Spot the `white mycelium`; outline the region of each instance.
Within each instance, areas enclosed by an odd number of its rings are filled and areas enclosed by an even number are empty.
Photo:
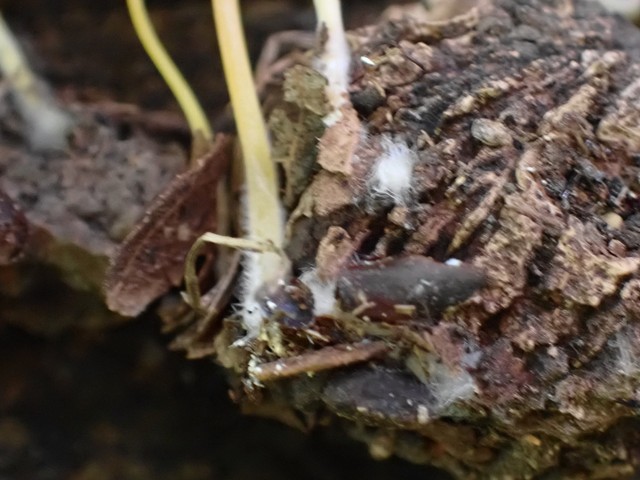
[[[380,197],[386,197],[392,200],[396,204],[405,204],[411,192],[411,184],[416,155],[404,142],[393,141],[386,136],[382,141],[383,152],[374,166],[371,179],[369,183],[371,193],[375,196]]]
[[[317,270],[313,269],[305,272],[300,276],[300,281],[309,288],[312,294],[314,302],[313,314],[317,316],[324,315],[328,315],[334,312],[336,301],[335,295],[336,285],[336,280],[324,280],[318,277]]]

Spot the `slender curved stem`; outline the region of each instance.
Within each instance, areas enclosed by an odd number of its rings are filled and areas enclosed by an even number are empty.
[[[328,85],[326,90],[329,102],[336,113],[347,101],[348,97],[347,90],[349,82],[350,52],[344,29],[340,0],[314,0],[314,4],[319,30],[326,29],[326,40],[319,58],[320,62],[319,66],[322,74],[327,78]]]
[[[229,237],[209,232],[202,235],[196,240],[187,255],[185,263],[185,285],[188,302],[194,309],[200,310],[201,297],[196,270],[196,262],[197,258],[205,244],[210,243],[233,248],[241,250],[245,252],[253,252],[262,253],[269,252],[284,256],[283,252],[276,250],[272,244],[254,240]]]
[[[248,235],[255,240],[271,242],[276,249],[282,249],[284,232],[276,170],[271,157],[266,127],[253,81],[241,20],[238,0],[212,0],[216,29],[224,70],[240,141],[245,169],[247,195]],[[265,253],[260,255],[261,270],[264,281],[275,280],[282,272],[280,256]]]
[[[186,118],[194,138],[194,145],[200,137],[208,142],[212,141],[213,135],[209,122],[192,90],[170,57],[160,41],[152,25],[144,0],[127,0],[127,4],[133,25],[142,45],[175,97]]]

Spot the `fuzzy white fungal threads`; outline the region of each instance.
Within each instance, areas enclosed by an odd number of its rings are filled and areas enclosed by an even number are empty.
[[[383,152],[373,169],[372,176],[370,182],[370,190],[373,196],[390,198],[395,204],[405,204],[411,192],[411,183],[416,156],[414,152],[403,142],[395,142],[386,137],[382,141]]]
[[[319,316],[324,315],[328,315],[334,312],[336,301],[335,295],[336,285],[335,280],[324,281],[318,277],[316,269],[313,269],[303,273],[300,277],[300,281],[309,288],[313,296],[314,304],[314,315]]]
[[[476,387],[474,380],[466,370],[462,369],[458,371],[452,369],[436,361],[429,363],[429,374],[430,372],[429,384],[436,401],[435,407],[438,409],[444,409],[456,402],[470,399],[475,395]]]
[[[247,332],[247,337],[254,338],[258,336],[263,320],[267,316],[258,299],[258,293],[262,285],[263,277],[260,267],[259,256],[264,253],[246,252],[245,257],[243,278],[242,285],[243,292],[241,305],[242,309],[241,313],[244,326]]]
[[[634,353],[634,347],[628,333],[624,330],[620,330],[615,336],[614,339],[609,342],[618,351],[617,360],[617,372],[628,377],[636,376],[640,370],[640,361]]]

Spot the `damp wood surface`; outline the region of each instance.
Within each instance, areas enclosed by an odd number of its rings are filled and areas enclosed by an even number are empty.
[[[350,102],[335,125],[325,127],[324,84],[308,54],[296,57],[296,66],[271,78],[264,105],[284,183],[282,194],[288,218],[286,251],[295,274],[279,293],[264,300],[269,312],[259,339],[247,342],[234,308],[215,308],[228,316],[178,317],[185,307],[160,311],[177,347],[193,358],[208,357],[227,368],[232,397],[244,412],[271,417],[306,431],[331,423],[366,443],[374,458],[397,456],[417,464],[436,466],[459,478],[632,478],[640,462],[638,419],[640,377],[639,184],[640,161],[640,34],[635,26],[583,0],[487,0],[444,20],[422,16],[420,4],[350,33],[352,60]],[[131,107],[110,103],[76,109],[82,122],[66,155],[21,161],[20,126],[9,112],[3,119],[3,192],[0,203],[3,320],[34,331],[52,333],[72,325],[105,327],[125,320],[107,313],[99,298],[108,258],[149,207],[143,223],[163,220],[174,191],[203,182],[169,180],[185,168],[186,132],[170,101],[144,100],[171,111],[148,116]],[[195,229],[173,255],[146,255],[147,263],[161,268],[146,275],[162,285],[137,305],[135,287],[124,300],[136,314],[166,288],[179,285],[179,267]],[[102,83],[100,92],[83,87],[67,93],[67,99],[103,99],[119,89]],[[84,176],[116,182],[123,194],[98,182],[90,194],[78,187]],[[168,226],[158,221],[154,234],[178,235],[183,217],[174,214]],[[136,243],[139,252],[159,252],[157,236],[147,235]],[[19,401],[8,407],[3,427],[16,429]],[[314,315],[326,286],[331,307]],[[197,205],[199,197],[190,190],[180,197],[185,205]],[[126,258],[120,281],[137,270]],[[411,172],[392,181],[383,174],[407,169]],[[198,229],[216,224],[215,218],[203,216]],[[223,106],[216,86],[208,101]],[[203,297],[230,300],[213,289]],[[50,315],[61,298],[64,315]],[[232,293],[233,271],[224,280]]]
[[[237,398],[242,403],[286,419],[288,410],[304,416],[309,426],[329,412],[382,458],[393,455],[443,468],[458,478],[619,478],[631,476],[638,466],[637,408],[640,371],[638,196],[640,109],[640,31],[591,2],[565,0],[479,1],[475,9],[441,23],[416,15],[402,16],[351,32],[352,62],[350,101],[338,121],[325,129],[317,144],[313,141],[325,111],[317,105],[324,92],[310,64],[302,63],[282,75],[282,93],[269,104],[275,151],[283,167],[288,214],[288,252],[296,278],[279,294],[266,300],[271,313],[258,340],[243,343],[238,317],[228,317],[215,341],[217,359],[238,375]],[[387,342],[387,352],[370,359],[354,355],[352,365],[327,369],[325,358],[337,346],[364,342]],[[378,173],[382,161],[411,164],[406,186],[383,181]],[[320,298],[319,282],[333,292],[336,306],[319,316],[310,315]],[[292,377],[299,365],[307,365],[306,371]]]

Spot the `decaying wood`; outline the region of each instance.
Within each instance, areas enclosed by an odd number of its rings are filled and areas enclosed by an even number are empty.
[[[324,112],[314,106],[313,75],[299,69],[286,77],[285,92],[272,109],[275,148],[283,162],[289,211],[287,252],[301,278],[289,281],[278,295],[264,300],[270,314],[258,339],[248,340],[232,315],[215,340],[217,358],[243,380],[234,395],[240,402],[271,402],[310,417],[331,414],[341,419],[380,456],[395,455],[444,468],[459,478],[531,478],[543,475],[581,475],[585,478],[628,475],[640,465],[637,409],[640,402],[640,201],[638,132],[640,128],[640,31],[592,3],[579,0],[486,0],[456,19],[435,21],[395,14],[388,21],[354,32],[351,101],[337,125],[327,128],[313,150],[310,146]],[[327,363],[327,354],[340,345],[364,342],[388,347],[376,357],[340,368],[339,356]],[[380,162],[393,154],[411,166],[410,184],[395,190],[376,177]],[[447,272],[457,268],[464,295],[430,271],[430,262]],[[314,317],[322,291],[337,302]],[[265,383],[266,387],[254,384],[256,364]],[[443,293],[446,302],[434,305],[433,292]],[[411,286],[424,283],[426,300]],[[367,273],[349,281],[363,267]]]
[[[5,193],[0,190],[0,265],[11,263],[20,257],[27,243],[28,231],[28,222],[24,214],[16,204]]]
[[[280,418],[339,418],[380,457],[394,455],[444,468],[459,478],[537,478],[544,475],[595,478],[628,475],[640,466],[638,409],[640,404],[640,159],[640,31],[586,0],[481,0],[454,18],[435,19],[395,12],[379,24],[352,32],[351,103],[343,107],[339,121],[326,127],[325,80],[307,64],[294,66],[283,74],[281,91],[267,99],[274,153],[284,175],[283,202],[287,209],[287,252],[294,274],[264,301],[265,320],[259,337],[246,339],[239,316],[230,309],[224,322],[213,321],[220,305],[188,326],[175,344],[193,356],[213,355],[234,377],[233,397],[252,411],[281,411]],[[139,293],[151,287],[154,296],[178,280],[179,256],[171,257],[171,276],[148,287],[149,272],[124,255],[118,278],[145,271],[128,295],[120,298],[118,282],[112,283],[114,296],[128,314],[139,311]],[[168,214],[157,209],[140,229],[130,258],[139,259],[148,243],[158,254],[164,227],[157,219],[181,217],[171,192],[162,199]],[[180,188],[201,190],[183,193],[205,226],[207,216],[201,200],[213,191],[210,177],[187,177]],[[227,294],[233,275],[225,275]]]

